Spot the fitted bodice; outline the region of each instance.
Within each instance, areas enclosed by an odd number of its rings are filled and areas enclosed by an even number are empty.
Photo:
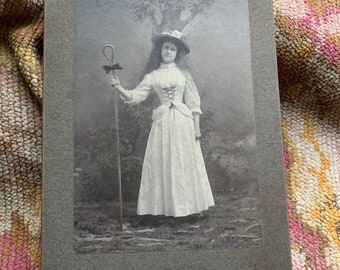
[[[161,103],[161,106],[167,106],[172,107],[173,104],[183,108],[184,106],[192,112],[201,113],[200,106],[200,98],[198,94],[196,85],[192,77],[188,71],[185,71],[178,68],[174,62],[169,64],[161,64],[159,68],[146,75],[140,84],[134,89],[130,91],[133,100],[127,100],[122,96],[126,103],[137,104],[145,100],[152,91],[155,91]]]
[[[161,64],[160,68],[156,70],[151,73],[153,83],[152,86],[158,97],[162,105],[163,104],[173,102],[177,103],[178,102],[183,102],[183,97],[186,85],[186,78],[181,70],[177,68],[175,64],[166,64],[168,65]]]

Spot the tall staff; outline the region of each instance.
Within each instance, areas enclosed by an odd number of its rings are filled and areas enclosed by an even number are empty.
[[[120,203],[119,219],[120,226],[119,228],[121,232],[123,229],[123,213],[122,190],[121,170],[120,157],[120,145],[119,126],[118,107],[118,103],[117,101],[119,97],[117,91],[114,91],[114,103],[115,115],[116,137],[117,151],[116,155],[117,163],[118,181],[119,195],[119,205]],[[107,65],[103,66],[104,70],[108,73],[112,72],[112,76],[115,77],[115,70],[118,69],[122,69],[119,65],[118,63],[114,64],[114,58],[116,51],[114,46],[109,44],[103,47],[102,52],[105,57],[110,63],[112,65]],[[109,49],[111,55],[106,54]],[[114,90],[115,90],[115,86],[112,86]]]

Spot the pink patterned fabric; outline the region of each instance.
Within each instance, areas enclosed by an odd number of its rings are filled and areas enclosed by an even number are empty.
[[[340,45],[340,1],[284,0],[274,0],[274,11],[276,27],[277,57],[279,70],[283,135],[284,141],[288,207],[293,269],[340,269],[340,159],[339,155],[340,135],[340,119],[339,115],[340,91],[339,49]]]
[[[39,53],[42,40],[43,28],[43,1],[14,1],[0,0],[0,269],[9,270],[40,269],[40,244],[41,232],[40,228],[41,214],[41,165],[42,131],[41,110],[42,88],[42,59]]]

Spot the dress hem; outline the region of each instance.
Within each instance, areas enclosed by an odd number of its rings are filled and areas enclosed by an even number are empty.
[[[213,205],[209,205],[207,208],[197,211],[199,212],[194,212],[181,215],[174,215],[162,213],[138,213],[137,211],[137,215],[142,216],[147,215],[158,216],[175,217],[185,217],[191,215],[200,214],[201,212],[209,210],[209,208],[215,206],[215,204],[211,204]]]

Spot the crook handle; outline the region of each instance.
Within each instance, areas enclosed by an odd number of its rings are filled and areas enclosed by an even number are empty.
[[[109,61],[111,61],[112,65],[114,64],[114,59],[115,53],[116,51],[114,46],[110,44],[108,44],[103,47],[102,52],[105,58]],[[110,50],[110,54],[107,54],[107,51]]]

